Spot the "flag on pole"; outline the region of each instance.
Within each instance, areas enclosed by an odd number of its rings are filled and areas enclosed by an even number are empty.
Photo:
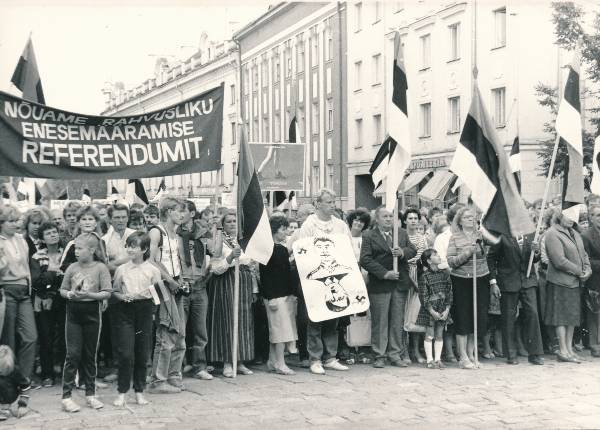
[[[38,68],[31,37],[29,38],[23,52],[20,57],[12,76],[11,81],[18,89],[22,91],[24,99],[41,104],[45,104],[45,100]]]
[[[16,192],[17,194],[17,199],[20,200],[28,200],[30,196],[31,192],[30,188],[28,183],[26,183],[25,178],[21,178],[18,184]]]
[[[153,198],[152,200],[153,202],[157,202],[161,199],[166,196],[166,185],[165,180],[163,177],[159,185],[158,190],[156,194]]]
[[[512,173],[513,173],[519,194],[521,194],[521,174],[522,168],[519,139],[518,135],[514,139],[509,158],[509,161]]]
[[[369,170],[374,186],[376,192],[383,185],[383,181],[387,176],[391,156],[395,150],[397,145],[395,141],[388,137],[382,144],[377,153]]]
[[[591,191],[593,194],[600,195],[600,134],[595,140],[593,157],[592,164],[592,174]]]
[[[114,202],[115,202],[121,199],[120,193],[119,193],[117,189],[113,184],[111,187],[111,191],[110,200]]]
[[[92,203],[91,194],[88,188],[84,188],[83,191],[82,195],[81,200],[84,204],[88,204],[88,205]]]
[[[135,203],[144,205],[148,205],[149,203],[143,183],[138,179],[129,179],[127,186],[126,192],[125,199],[130,206]]]
[[[290,119],[287,125],[287,131],[288,137],[287,141],[291,143],[297,143],[297,140],[300,136],[298,126],[298,119],[297,115],[298,109],[298,100],[297,96],[298,90],[298,84],[296,79],[294,79],[291,84],[290,107]]]
[[[583,147],[579,83],[580,49],[578,45],[569,68],[569,72],[562,99],[557,113],[555,129],[560,139],[567,147],[568,159],[564,173],[562,196],[562,206],[563,214],[575,222],[579,222],[579,213],[584,200],[583,159]]]
[[[396,32],[394,39],[393,82],[392,107],[389,112],[389,125],[390,153],[388,166],[385,178],[385,182],[386,200],[385,205],[388,210],[393,211],[397,201],[397,191],[404,177],[405,172],[410,163],[411,155],[411,150],[407,106],[407,91],[408,87],[403,54],[403,50],[400,39],[400,33]],[[396,144],[392,150],[392,142]]]
[[[533,232],[535,229],[518,191],[509,161],[503,146],[496,135],[494,126],[482,102],[478,86],[475,84],[470,108],[450,168],[471,191],[471,198],[484,214],[483,225],[488,231],[509,236],[515,237]]]
[[[267,211],[264,205],[261,191],[251,152],[247,140],[243,124],[240,128],[240,148],[238,170],[237,174],[238,178],[237,190],[238,226],[239,243],[247,256],[260,263],[266,265],[271,257],[274,245]]]

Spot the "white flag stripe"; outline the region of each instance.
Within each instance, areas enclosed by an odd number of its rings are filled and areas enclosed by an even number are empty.
[[[521,155],[522,154],[519,153],[511,155],[510,154],[509,161],[511,168],[511,172],[514,173],[522,171]]]
[[[584,205],[582,204],[578,204],[562,210],[562,214],[572,221],[576,223],[579,223],[579,219],[581,211]]]
[[[556,120],[556,132],[576,150],[579,154],[583,155],[582,144],[582,128],[580,112],[575,109],[572,105],[563,98],[560,105]]]
[[[250,239],[244,252],[246,256],[264,265],[268,263],[271,257],[273,250],[273,241],[261,240],[267,237],[272,237],[271,229],[268,216],[266,209],[263,209],[261,217],[257,226]]]
[[[475,155],[461,144],[458,144],[450,168],[451,171],[462,179],[462,181],[472,192],[471,197],[480,210],[485,214],[489,208],[497,191],[496,187],[489,179],[486,174],[481,168],[477,162]]]
[[[592,162],[592,175],[591,192],[595,194],[600,195],[600,167],[598,159],[598,155],[600,154],[600,135],[595,139],[594,152]]]
[[[409,125],[408,119],[400,109],[393,105],[389,113],[389,134],[397,143],[396,148],[390,160],[386,180],[386,209],[393,211],[397,199],[396,195],[398,189],[404,178],[405,173],[410,164],[411,156],[411,151]]]

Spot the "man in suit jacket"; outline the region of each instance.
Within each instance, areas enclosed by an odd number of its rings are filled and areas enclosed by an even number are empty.
[[[529,362],[538,365],[543,364],[543,347],[538,313],[537,294],[537,277],[533,271],[527,278],[527,270],[531,252],[534,251],[534,263],[541,259],[538,245],[533,242],[533,233],[516,238],[502,235],[499,243],[492,246],[488,255],[488,261],[491,283],[497,282],[501,292],[501,314],[503,337],[503,347],[509,364],[518,364],[515,327],[518,302],[521,301],[520,319],[523,342],[529,354]]]
[[[409,275],[407,261],[416,255],[416,248],[409,240],[406,231],[399,227],[398,234],[398,247],[393,248],[393,214],[382,206],[377,209],[375,213],[376,227],[364,233],[361,247],[360,264],[368,273],[369,280],[367,288],[369,295],[372,326],[371,341],[372,349],[375,355],[374,367],[381,368],[385,366],[386,355],[392,365],[400,367],[408,366],[403,359],[407,356],[407,347],[404,329],[404,315],[408,292],[411,282]],[[393,270],[393,258],[398,258],[398,271]]]
[[[589,207],[588,211],[588,215],[590,219],[590,226],[582,235],[584,246],[589,258],[592,270],[592,275],[586,282],[588,301],[592,303],[586,303],[585,310],[587,325],[589,332],[589,344],[592,356],[596,357],[600,357],[600,312],[594,305],[593,300],[589,300],[591,295],[595,295],[600,294],[600,205],[596,204]],[[589,308],[592,304],[592,309]]]

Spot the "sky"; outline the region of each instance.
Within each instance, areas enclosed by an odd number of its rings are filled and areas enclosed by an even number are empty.
[[[218,2],[207,0],[147,0],[95,1],[58,0],[54,1],[0,0],[0,90],[17,95],[21,93],[9,82],[16,65],[31,32],[47,105],[83,114],[98,114],[105,108],[105,99],[102,89],[107,82],[123,81],[127,89],[136,86],[153,75],[157,57],[164,56],[171,60],[191,56],[197,49],[202,31],[206,31],[209,40],[221,41],[229,37],[228,28],[243,26],[267,11],[269,4],[261,0],[222,0]]]

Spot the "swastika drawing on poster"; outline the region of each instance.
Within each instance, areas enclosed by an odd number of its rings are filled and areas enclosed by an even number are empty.
[[[309,318],[314,322],[322,321],[363,312],[369,308],[369,303],[366,287],[356,260],[349,237],[339,234],[327,235],[323,234],[298,240],[293,246],[294,255],[300,278]]]

